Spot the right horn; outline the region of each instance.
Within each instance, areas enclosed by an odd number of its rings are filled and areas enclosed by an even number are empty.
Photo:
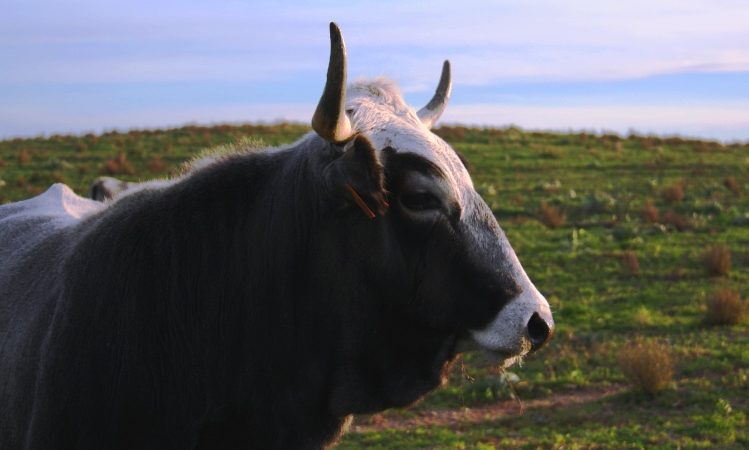
[[[442,71],[438,86],[433,97],[428,104],[417,112],[418,117],[427,128],[431,128],[443,113],[448,103],[451,92],[451,69],[449,60],[444,60]]]
[[[336,23],[330,22],[330,41],[331,45],[327,79],[325,87],[312,119],[312,127],[318,135],[330,142],[339,144],[348,141],[354,134],[350,121],[345,112],[346,82],[347,65],[345,44],[340,30]]]

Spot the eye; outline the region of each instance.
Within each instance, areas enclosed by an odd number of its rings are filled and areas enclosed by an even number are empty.
[[[424,211],[437,210],[442,207],[442,202],[435,195],[425,192],[415,192],[413,193],[409,193],[401,194],[400,199],[402,205],[408,209],[414,211]]]

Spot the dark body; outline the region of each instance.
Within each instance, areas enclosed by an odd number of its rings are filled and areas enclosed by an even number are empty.
[[[321,448],[335,438],[349,415],[408,404],[440,384],[460,332],[487,323],[517,291],[511,279],[470,270],[486,263],[464,238],[460,253],[432,233],[461,233],[460,222],[433,224],[428,234],[400,217],[396,209],[373,221],[347,203],[343,184],[353,182],[370,202],[383,190],[384,177],[395,187],[403,165],[394,153],[383,172],[367,139],[356,139],[355,151],[346,152],[312,134],[286,151],[252,153],[219,161],[167,187],[132,193],[76,225],[43,241],[0,278],[0,292],[24,293],[1,298],[0,448],[55,449]],[[476,277],[495,276],[495,288],[480,296],[485,301],[460,304],[447,300],[455,290],[470,294]],[[424,276],[434,270],[458,273],[445,285],[444,277]]]

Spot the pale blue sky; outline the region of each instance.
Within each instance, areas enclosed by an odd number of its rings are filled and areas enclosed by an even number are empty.
[[[349,49],[350,77],[386,75],[398,81],[408,101],[420,108],[433,92],[443,59],[453,61],[454,94],[442,122],[500,126],[514,124],[533,129],[573,129],[653,132],[749,141],[749,2],[736,0],[522,1],[479,2],[475,1],[279,2],[204,1],[0,0],[0,137],[166,126],[196,123],[291,120],[308,122],[324,83],[328,46],[328,21],[334,20],[340,24]]]

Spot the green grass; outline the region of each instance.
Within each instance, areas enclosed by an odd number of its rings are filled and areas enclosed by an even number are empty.
[[[384,417],[407,419],[429,410],[476,408],[516,398],[529,402],[559,395],[622,386],[619,394],[583,402],[529,410],[479,422],[456,422],[408,429],[349,432],[339,448],[568,448],[740,448],[749,446],[749,322],[727,327],[709,325],[705,319],[705,300],[718,288],[729,288],[749,297],[749,144],[722,145],[714,142],[645,136],[533,133],[515,129],[475,129],[447,127],[436,130],[468,159],[476,186],[494,211],[529,275],[551,302],[558,328],[555,339],[544,349],[510,371],[520,377],[511,390],[494,368],[473,356],[465,356],[463,365],[457,364],[449,384],[408,409],[385,412]],[[164,176],[204,148],[230,143],[251,135],[271,145],[292,141],[308,130],[304,125],[189,127],[171,130],[7,140],[0,142],[0,203],[28,198],[60,180],[84,194],[91,180],[107,171],[107,161],[123,157],[132,167],[132,174],[114,174],[125,179],[136,180]],[[649,397],[629,389],[616,361],[620,345],[641,334],[671,343],[676,363],[673,385],[660,395]],[[700,260],[705,248],[722,243],[732,250],[732,269],[726,277],[709,276]],[[650,223],[641,211],[648,199],[658,208],[662,222],[668,213],[680,215],[688,226],[681,232],[671,223]],[[560,209],[567,219],[564,225],[550,230],[539,221],[542,201]],[[684,196],[681,201],[668,201],[662,191],[678,182],[683,184]],[[624,251],[636,252],[640,272],[632,273],[621,263]]]

